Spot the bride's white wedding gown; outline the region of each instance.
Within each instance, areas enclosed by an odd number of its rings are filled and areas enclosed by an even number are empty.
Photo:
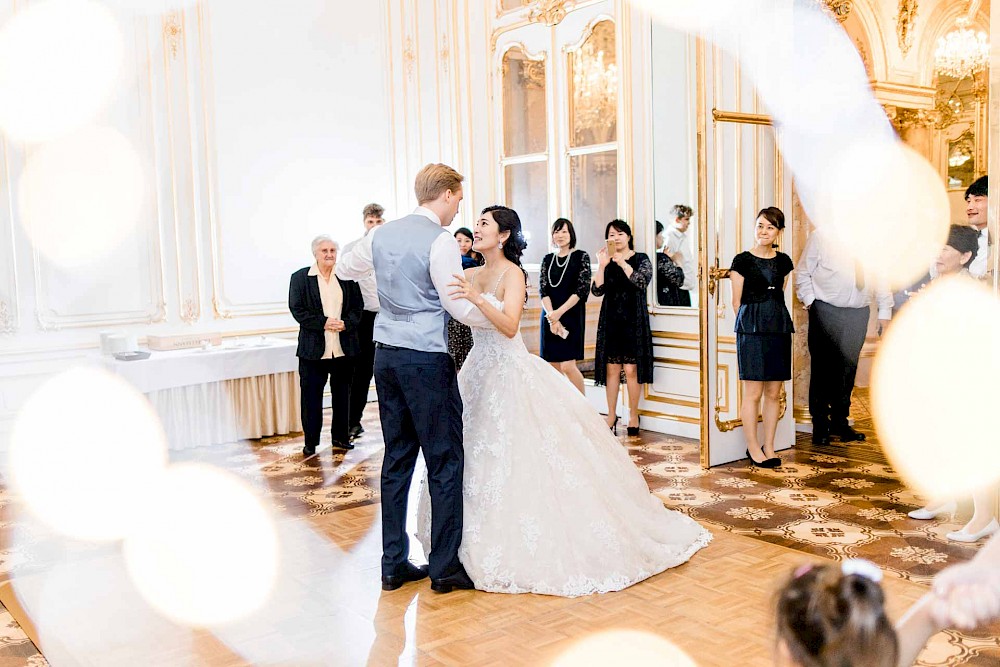
[[[527,350],[519,333],[510,339],[494,329],[473,328],[474,345],[457,379],[464,405],[464,526],[459,558],[479,590],[508,593],[537,593],[571,597],[620,590],[684,562],[711,540],[711,534],[688,516],[667,509],[650,491],[622,444],[613,436],[602,418],[566,378]],[[418,536],[429,554],[430,505],[425,479],[418,507]],[[483,296],[501,308],[494,295]]]

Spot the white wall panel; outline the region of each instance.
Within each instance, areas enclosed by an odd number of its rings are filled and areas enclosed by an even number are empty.
[[[288,274],[310,262],[309,242],[316,234],[327,233],[344,242],[361,235],[361,208],[370,201],[386,201],[392,190],[386,91],[382,78],[385,71],[382,3],[352,3],[323,0],[298,0],[292,12],[287,5],[257,0],[217,0],[204,10],[201,58],[206,71],[204,97],[210,174],[214,298],[218,313],[227,316],[285,311]]]

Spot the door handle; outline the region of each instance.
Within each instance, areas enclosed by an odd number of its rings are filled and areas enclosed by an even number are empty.
[[[729,269],[722,269],[717,266],[709,268],[707,285],[709,294],[715,297],[715,294],[719,280],[728,279],[730,271]]]

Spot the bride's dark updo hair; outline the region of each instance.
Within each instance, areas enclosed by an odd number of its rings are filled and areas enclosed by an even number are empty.
[[[512,209],[499,205],[493,205],[482,209],[481,216],[490,213],[497,224],[500,233],[510,232],[509,237],[503,243],[503,253],[505,257],[521,269],[524,276],[526,286],[530,285],[527,272],[521,264],[521,257],[528,244],[523,236],[521,224],[518,214]],[[527,290],[524,297],[527,304],[528,295]]]
[[[481,214],[491,213],[494,220],[497,224],[500,233],[509,232],[510,234],[507,240],[503,242],[503,252],[506,258],[518,266],[521,267],[521,258],[527,245],[522,232],[521,222],[516,211],[504,206],[495,205],[484,208]]]

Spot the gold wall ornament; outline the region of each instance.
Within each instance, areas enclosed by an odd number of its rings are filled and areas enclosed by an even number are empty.
[[[874,78],[873,69],[870,56],[861,39],[859,38],[855,40],[856,48],[861,58],[866,74],[870,79]]]
[[[554,26],[558,24],[565,18],[567,11],[566,7],[571,0],[535,0],[534,6],[530,10],[528,16],[529,22],[536,23],[544,23],[549,26]]]
[[[853,0],[813,0],[820,10],[842,23],[846,21],[850,14],[852,8]]]
[[[905,107],[885,106],[887,111],[887,115],[891,123],[897,132],[901,133],[912,128],[925,127],[923,128],[936,127],[940,120],[940,114],[934,110],[905,108]]]
[[[896,21],[898,43],[901,53],[905,57],[913,44],[915,20],[917,15],[918,5],[917,0],[899,0],[898,10]]]
[[[407,78],[412,78],[414,72],[416,57],[414,45],[412,37],[407,37],[404,44],[403,53],[404,70],[406,74]]]
[[[180,12],[171,12],[164,17],[163,22],[163,35],[166,47],[169,51],[171,59],[176,60],[179,52],[183,36],[183,20]]]

